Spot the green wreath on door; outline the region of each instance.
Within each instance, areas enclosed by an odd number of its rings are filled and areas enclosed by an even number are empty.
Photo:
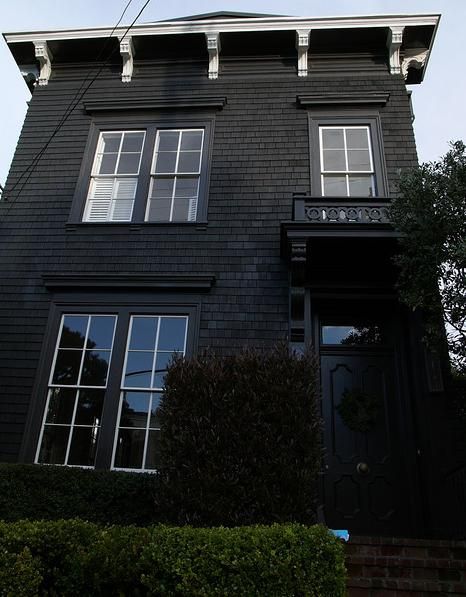
[[[364,392],[360,389],[356,388],[349,390],[345,388],[340,402],[336,408],[345,425],[353,431],[365,433],[369,432],[375,425],[382,406],[382,401],[378,396]]]

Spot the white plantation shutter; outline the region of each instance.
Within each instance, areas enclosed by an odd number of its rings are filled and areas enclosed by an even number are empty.
[[[190,199],[189,212],[188,217],[188,221],[196,221],[197,207],[197,197]]]
[[[131,219],[137,185],[137,178],[127,178],[121,179],[109,177],[107,178],[93,178],[90,185],[84,220],[89,222],[110,221],[130,221]]]

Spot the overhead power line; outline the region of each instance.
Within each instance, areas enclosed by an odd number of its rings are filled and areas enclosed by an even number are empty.
[[[79,88],[65,110],[61,119],[43,146],[34,157],[31,162],[21,174],[19,178],[7,193],[4,193],[2,199],[8,202],[10,194],[17,188],[24,176],[27,176],[16,195],[15,200],[19,197],[24,187],[30,178],[35,168],[46,151],[53,139],[61,129],[85,95],[114,55],[118,49],[113,49],[86,86],[90,73],[85,78],[82,82]],[[133,0],[129,0],[126,5],[118,21],[107,38],[102,48],[94,61],[99,62],[110,42],[116,30]],[[120,42],[125,38],[145,9],[152,0],[146,0],[144,4],[136,16],[120,38]],[[14,199],[10,204],[14,204]]]

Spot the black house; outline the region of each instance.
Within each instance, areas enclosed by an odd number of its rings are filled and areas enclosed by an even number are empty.
[[[286,338],[297,351],[310,342],[320,357],[326,457],[322,488],[327,524],[356,532],[406,535],[449,534],[464,486],[464,457],[454,448],[455,428],[447,427],[440,365],[422,347],[422,323],[397,301],[393,257],[398,242],[387,211],[401,170],[417,164],[410,99],[405,85],[422,83],[439,19],[438,15],[374,16],[317,19],[230,13],[216,13],[114,30],[107,28],[5,34],[6,40],[33,93],[0,207],[1,337],[0,460],[144,471],[158,467],[158,424],[156,411],[162,388],[164,369],[174,353],[193,354],[208,347],[225,355],[246,346],[266,348]],[[365,432],[351,430],[336,409],[341,400],[358,392],[377,402],[380,413]]]

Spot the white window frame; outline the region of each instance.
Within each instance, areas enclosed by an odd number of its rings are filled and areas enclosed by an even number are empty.
[[[157,220],[149,220],[150,207],[151,201],[155,201],[158,199],[151,199],[152,191],[155,180],[160,179],[173,179],[174,181],[172,194],[171,198],[169,222],[174,222],[185,221],[192,222],[196,221],[199,197],[202,169],[204,158],[205,129],[200,127],[192,128],[169,128],[165,129],[161,128],[157,130],[151,163],[149,193],[148,191],[145,216],[145,221],[152,222],[157,222]],[[202,132],[202,138],[199,165],[197,172],[178,172],[178,166],[181,150],[181,146],[182,134],[179,135],[176,160],[175,168],[175,172],[155,172],[156,163],[157,159],[160,134],[166,132],[175,132],[179,133],[190,132]],[[173,220],[173,213],[175,202],[176,183],[178,178],[193,178],[197,176],[197,191],[194,210],[190,205],[188,220]]]
[[[96,148],[90,177],[83,217],[83,222],[131,222],[138,188],[141,163],[146,141],[146,130],[142,129],[121,129],[119,130],[104,130],[100,131]],[[143,133],[143,140],[139,157],[137,172],[120,174],[117,172],[122,153],[122,148],[125,136],[128,133]],[[116,201],[114,197],[115,186],[121,180],[129,180],[136,179],[132,203],[131,212],[127,219],[113,219]],[[109,180],[113,181],[112,195],[109,201],[109,205],[106,219],[90,219],[91,208],[93,201],[93,190],[98,180]],[[101,174],[98,172],[101,161],[104,138],[105,134],[122,134],[117,154],[117,159],[113,174]]]
[[[161,313],[152,315],[146,314],[135,314],[131,315],[127,336],[124,362],[121,377],[121,382],[118,413],[115,429],[111,466],[112,470],[132,472],[148,472],[153,473],[157,470],[146,468],[147,450],[149,435],[150,431],[159,431],[161,427],[151,427],[150,424],[152,403],[154,398],[154,394],[161,393],[164,388],[154,386],[155,366],[158,352],[168,352],[158,350],[159,342],[159,336],[162,319],[167,318],[185,319],[185,329],[184,342],[182,354],[186,355],[187,342],[189,330],[189,315],[165,314]],[[158,319],[152,366],[151,379],[151,384],[149,388],[138,386],[125,386],[125,377],[129,352],[129,348],[134,319],[152,317]],[[140,430],[145,432],[142,464],[141,468],[137,468],[119,467],[115,466],[115,460],[119,433],[120,429],[127,429]],[[149,393],[150,397],[146,422],[145,428],[126,428],[120,426],[120,421],[124,395],[128,391]],[[131,350],[135,352],[139,352],[136,348]],[[138,350],[141,352],[147,352],[144,350]]]
[[[349,182],[351,176],[364,175],[371,175],[372,188],[375,193],[367,197],[371,199],[376,196],[376,187],[375,172],[371,134],[371,127],[368,125],[348,125],[340,124],[338,125],[319,125],[319,153],[320,161],[321,193],[325,197],[325,192],[324,179],[327,174],[333,175],[334,174],[344,176],[346,183],[346,194],[342,197],[351,197]],[[350,170],[348,164],[348,151],[347,146],[346,131],[353,129],[365,129],[367,134],[369,155],[370,159],[370,170]],[[343,130],[345,162],[346,170],[324,170],[324,158],[323,153],[324,149],[323,144],[322,134],[324,130]]]
[[[47,391],[47,396],[38,443],[35,455],[34,462],[38,464],[50,464],[40,462],[39,458],[46,425],[52,427],[66,427],[70,429],[65,455],[64,462],[61,466],[66,466],[78,468],[94,468],[94,466],[88,465],[78,465],[68,464],[69,455],[74,429],[83,427],[88,428],[92,426],[86,425],[76,425],[75,423],[78,401],[79,403],[80,390],[96,389],[106,391],[108,385],[108,381],[112,360],[116,330],[118,323],[118,315],[109,313],[76,313],[62,313],[61,318],[60,325],[56,340],[54,354],[48,380]],[[78,382],[81,378],[86,352],[86,348],[92,317],[109,317],[114,319],[114,324],[112,340],[110,351],[106,381],[105,386],[94,386],[78,384],[69,385],[57,384],[53,384],[53,379],[57,357],[65,319],[66,316],[88,317],[86,332],[83,345],[78,376]],[[55,388],[62,388],[76,390],[76,395],[70,424],[46,423],[48,413],[51,395]],[[59,350],[70,350],[77,351],[78,349],[62,348]],[[97,427],[98,431],[101,427],[101,423]]]

